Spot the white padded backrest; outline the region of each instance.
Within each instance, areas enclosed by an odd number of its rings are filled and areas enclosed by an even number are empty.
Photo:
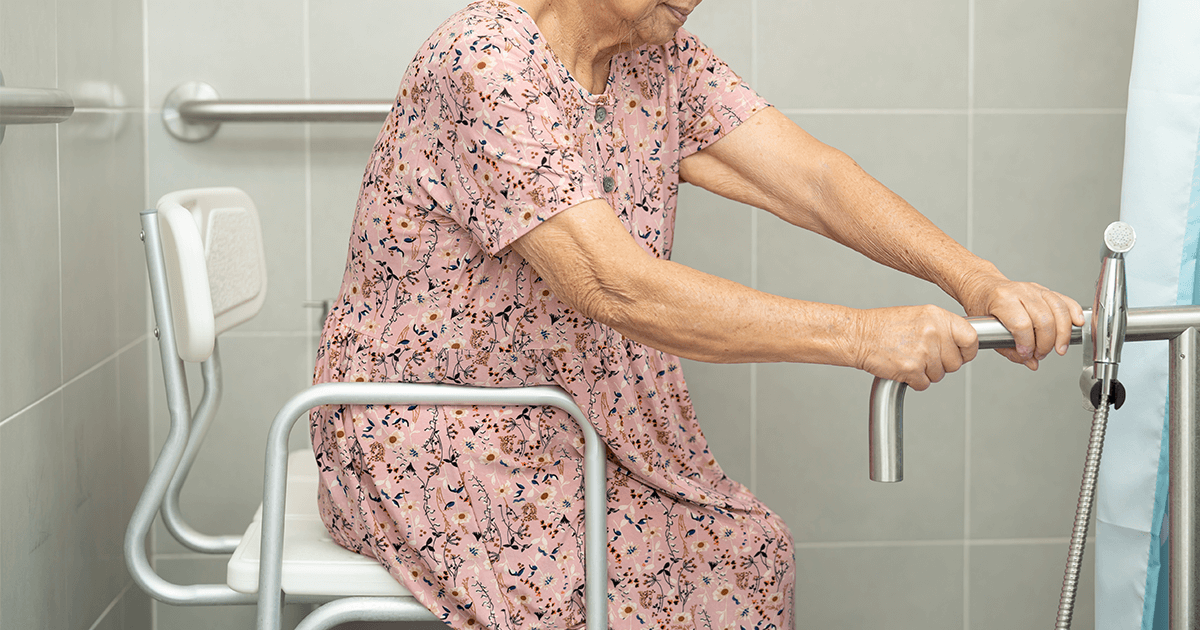
[[[265,257],[257,211],[248,195],[238,188],[207,188],[180,191],[163,196],[157,204],[179,356],[185,361],[202,362],[210,356],[217,336],[256,315],[264,303],[267,285]]]

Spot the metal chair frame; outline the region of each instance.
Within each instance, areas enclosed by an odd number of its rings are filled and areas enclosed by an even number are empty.
[[[407,383],[325,383],[305,389],[285,402],[270,427],[266,454],[258,594],[240,593],[223,584],[172,584],[156,573],[147,558],[146,539],[156,514],[161,511],[169,531],[189,548],[206,553],[229,553],[241,536],[208,536],[187,525],[178,508],[179,493],[214,415],[221,393],[219,356],[215,345],[212,356],[201,365],[205,391],[194,417],[192,413],[184,366],[177,349],[157,209],[140,213],[170,419],[170,431],[134,510],[125,536],[124,553],[130,573],[139,586],[154,598],[173,605],[257,605],[257,630],[279,630],[283,601],[323,604],[300,623],[296,630],[323,630],[348,621],[408,621],[441,620],[410,597],[346,597],[334,599],[312,596],[286,596],[281,587],[289,435],[296,422],[314,407],[335,404],[418,404],[517,405],[553,406],[569,413],[581,427],[585,442],[585,613],[587,630],[607,630],[606,467],[603,443],[593,426],[567,393],[557,387],[489,388]]]

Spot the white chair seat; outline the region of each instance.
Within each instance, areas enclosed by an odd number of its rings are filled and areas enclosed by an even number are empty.
[[[317,484],[316,469],[311,452],[299,451],[290,454],[284,525],[284,541],[282,571],[282,590],[290,595],[341,597],[364,596],[412,597],[411,593],[393,578],[381,564],[374,560],[340,547],[329,536],[317,512],[316,496]],[[261,508],[244,534],[227,567],[227,583],[235,592],[256,593],[258,589],[261,536]]]

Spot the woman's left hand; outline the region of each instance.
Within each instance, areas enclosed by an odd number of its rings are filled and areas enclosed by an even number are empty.
[[[1033,370],[1037,369],[1040,361],[1052,351],[1064,356],[1070,344],[1072,326],[1082,326],[1084,322],[1083,310],[1075,300],[1033,282],[1016,282],[1000,276],[976,279],[961,302],[969,316],[989,315],[997,318],[1014,336],[1016,347],[996,350],[1002,355],[1014,362],[1023,364]]]

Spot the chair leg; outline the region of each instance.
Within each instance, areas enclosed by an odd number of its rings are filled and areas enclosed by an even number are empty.
[[[306,617],[296,626],[296,630],[328,630],[340,624],[353,621],[441,621],[438,617],[426,609],[413,598],[353,597],[335,600],[323,605]]]

